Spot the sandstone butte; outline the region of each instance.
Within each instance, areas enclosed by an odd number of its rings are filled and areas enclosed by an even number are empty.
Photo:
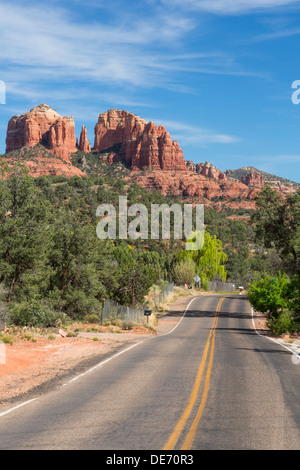
[[[62,117],[56,111],[45,104],[41,104],[20,116],[16,115],[11,118],[8,123],[6,141],[6,153],[19,149],[34,147],[40,144],[45,148],[45,152],[41,151],[41,147],[37,147],[34,161],[28,160],[25,163],[28,168],[31,175],[35,176],[39,176],[47,174],[52,175],[57,175],[64,174],[68,176],[84,176],[83,172],[71,164],[70,154],[77,150],[75,138],[75,125],[73,117]],[[80,138],[80,148],[85,151],[89,151],[85,130],[83,127]]]
[[[174,170],[179,171],[186,170],[183,152],[177,141],[172,141],[170,134],[166,130],[162,125],[158,126],[151,122],[148,123],[141,118],[128,112],[115,109],[111,109],[106,112],[99,115],[98,121],[94,128],[95,134],[94,151],[100,152],[108,149],[116,145],[120,146],[118,153],[120,158],[133,169]]]
[[[19,149],[34,148],[34,158],[24,161],[33,176],[65,174],[69,176],[85,176],[85,172],[71,164],[71,154],[79,150],[85,154],[92,151],[106,154],[105,160],[108,165],[122,160],[131,170],[128,179],[150,189],[155,188],[163,194],[173,194],[188,200],[221,207],[224,203],[229,206],[237,208],[241,207],[250,209],[255,207],[254,197],[264,184],[263,176],[253,171],[242,177],[241,181],[228,176],[209,162],[195,164],[184,160],[183,152],[178,143],[172,140],[170,135],[162,125],[158,126],[124,110],[111,109],[100,115],[94,129],[95,138],[93,148],[88,140],[86,127],[82,126],[80,138],[75,139],[75,124],[72,117],[62,117],[46,104],[42,104],[19,116],[13,116],[8,123],[6,142],[6,153]],[[12,153],[5,156],[8,162],[13,160]]]
[[[6,142],[6,153],[19,148],[34,146],[39,143],[43,144],[47,149],[57,157],[65,161],[70,163],[70,153],[76,151],[75,128],[73,117],[62,117],[54,110],[44,103],[19,116],[20,115],[16,115],[11,118],[8,124]]]

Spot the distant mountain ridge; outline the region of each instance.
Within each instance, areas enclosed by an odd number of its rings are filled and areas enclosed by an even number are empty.
[[[274,175],[258,169],[252,166],[243,167],[235,170],[226,170],[225,173],[228,178],[233,178],[243,182],[247,176],[247,175],[252,174],[258,174],[262,178],[263,184],[267,184],[276,188],[281,191],[285,186],[286,190],[297,191],[300,187],[300,183],[295,182],[285,178]]]

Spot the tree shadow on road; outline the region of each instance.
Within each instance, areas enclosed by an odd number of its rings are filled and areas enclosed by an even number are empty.
[[[278,349],[268,348],[270,349],[262,348],[233,348],[236,350],[241,350],[250,351],[258,353],[265,353],[278,354],[291,355],[291,352],[287,350],[282,349]]]

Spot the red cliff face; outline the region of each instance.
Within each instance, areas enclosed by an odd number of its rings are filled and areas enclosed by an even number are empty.
[[[41,144],[57,157],[70,162],[69,154],[76,151],[75,138],[75,125],[72,117],[62,117],[54,110],[45,104],[41,104],[20,116],[18,115],[12,117],[8,124],[6,142],[6,153],[24,147],[32,147],[39,143]]]
[[[220,170],[214,166],[209,162],[202,163],[198,163],[196,164],[190,161],[186,162],[188,169],[199,174],[218,181],[223,182],[227,180],[226,175]]]
[[[128,165],[133,169],[141,169],[148,168],[162,170],[176,170],[181,171],[186,169],[182,150],[177,142],[172,140],[170,135],[163,126],[157,126],[152,122],[147,123],[145,120],[128,112],[112,109],[100,115],[98,121],[95,127],[95,134],[94,151],[104,151],[118,144],[120,158],[125,160]]]
[[[244,184],[238,181],[228,180],[220,180],[214,176],[204,175],[200,174],[195,171],[191,174],[192,166],[188,164],[188,170],[179,172],[156,170],[144,172],[137,170],[133,170],[127,178],[129,182],[130,180],[150,190],[155,189],[164,195],[171,194],[178,197],[185,203],[203,203],[207,207],[212,207],[217,210],[226,207],[236,208],[255,209],[255,196],[259,190],[258,188],[250,188]]]
[[[253,171],[246,175],[241,177],[241,182],[248,186],[249,187],[253,187],[262,188],[264,185],[264,181],[262,175],[256,172],[253,172]]]

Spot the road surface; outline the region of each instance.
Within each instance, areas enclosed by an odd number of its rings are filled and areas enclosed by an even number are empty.
[[[131,450],[163,450],[168,451],[209,450],[300,449],[300,409],[299,402],[300,380],[300,365],[292,361],[292,354],[287,349],[257,334],[252,328],[251,309],[245,296],[208,295],[187,299],[186,312],[177,313],[177,321],[167,334],[150,337],[58,388],[36,397],[27,403],[16,404],[0,412],[0,449]]]

